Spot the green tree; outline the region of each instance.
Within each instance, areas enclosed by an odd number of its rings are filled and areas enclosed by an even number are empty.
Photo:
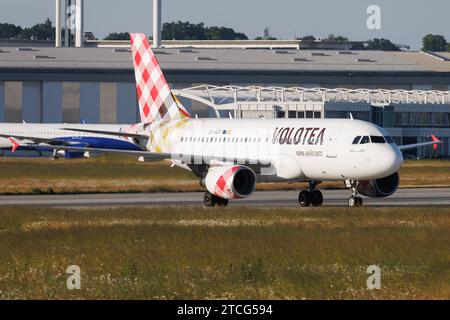
[[[7,23],[0,23],[0,38],[5,39],[17,38],[20,34],[22,32],[22,28],[13,24]]]
[[[245,34],[236,32],[231,28],[213,26],[208,28],[207,27],[206,34],[208,39],[211,40],[248,40],[248,38]]]
[[[299,38],[300,40],[305,41],[315,41],[316,39],[315,37],[311,35],[306,35],[308,36],[305,36],[301,38]]]
[[[55,39],[55,29],[52,25],[52,21],[48,18],[43,22],[45,23],[40,23],[33,26],[29,28],[24,28],[20,34],[20,38],[22,39],[45,40],[51,40]]]
[[[335,34],[330,34],[327,38],[323,39],[323,41],[338,42],[345,42],[350,40],[346,37],[338,35],[339,36],[333,35]]]
[[[376,38],[368,41],[368,44],[366,48],[368,50],[373,50],[392,51],[400,51],[400,48],[395,44],[390,41],[390,40],[382,38],[380,39]]]
[[[208,38],[206,33],[206,29],[203,23],[196,24],[192,24],[188,21],[184,22],[180,21],[172,22],[164,23],[162,29],[162,39],[167,40],[207,40]]]
[[[110,33],[103,39],[106,40],[130,40],[130,37],[128,32],[112,32],[114,33]]]
[[[425,51],[435,51],[437,52],[442,51],[446,51],[447,49],[447,42],[444,36],[440,35],[427,34],[423,39],[423,46],[422,50]]]
[[[193,24],[188,21],[185,22],[179,21],[175,22],[168,22],[163,24],[162,31],[162,39],[167,40],[244,40],[249,38],[245,34],[236,32],[232,28],[213,26],[209,27],[205,27],[204,23]]]
[[[163,40],[247,40],[248,38],[245,34],[236,32],[231,28],[214,26],[210,27],[205,27],[203,23],[193,24],[188,21],[184,22],[180,21],[174,22],[167,22],[163,24],[162,29],[161,36]],[[129,34],[122,32],[119,33],[115,32],[106,36],[103,40],[129,40]]]

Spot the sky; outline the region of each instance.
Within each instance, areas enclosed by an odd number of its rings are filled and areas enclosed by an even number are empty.
[[[412,50],[420,50],[422,37],[429,33],[444,35],[450,42],[450,1],[442,0],[317,0],[310,1],[279,0],[162,0],[162,22],[181,20],[196,23],[203,22],[208,26],[216,25],[230,27],[236,31],[245,33],[251,38],[262,35],[265,27],[269,28],[271,35],[284,40],[306,35],[313,35],[317,37],[325,37],[331,33],[345,36],[352,40],[365,40],[384,37],[396,43],[410,45]],[[96,0],[85,0],[85,31],[91,31],[100,39],[109,33],[126,31],[152,33],[152,0],[130,0],[126,1]],[[44,21],[48,16],[53,22],[55,17],[55,0],[1,0],[0,23],[14,23],[26,27]],[[366,22],[368,18],[367,9],[371,5],[378,5],[381,10],[381,30],[369,30]]]

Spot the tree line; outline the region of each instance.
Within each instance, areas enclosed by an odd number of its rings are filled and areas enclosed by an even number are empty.
[[[52,26],[52,21],[48,18],[42,23],[38,23],[31,27],[27,28],[23,28],[20,26],[8,23],[0,23],[0,39],[9,39],[46,40],[55,40],[55,27]]]
[[[231,28],[215,26],[207,27],[202,23],[194,24],[187,22],[178,21],[176,22],[171,22],[163,23],[161,33],[161,38],[164,40],[248,40],[248,37],[243,33],[236,32]],[[129,40],[129,34],[125,32],[115,32],[107,35],[103,40]]]
[[[248,40],[249,38],[246,34],[234,31],[234,29],[222,26],[206,26],[202,23],[193,24],[188,21],[176,21],[163,23],[161,35],[163,40]],[[39,23],[27,28],[9,23],[0,23],[0,39],[6,39],[48,40],[55,40],[55,28],[48,17],[43,23]],[[450,44],[443,35],[428,34],[422,40],[423,45],[422,51],[450,51]],[[399,51],[403,48],[399,45],[395,44],[388,39],[380,38],[375,38],[367,42],[367,46],[359,48],[369,50]],[[319,40],[312,35],[296,38],[306,42],[310,41],[333,42],[345,42],[349,41],[348,37],[331,34],[327,37]],[[103,40],[129,40],[129,34],[126,32],[114,32],[107,35]],[[269,28],[266,27],[262,35],[255,38],[255,40],[277,40],[277,38],[271,35]],[[404,48],[409,49],[406,45]]]

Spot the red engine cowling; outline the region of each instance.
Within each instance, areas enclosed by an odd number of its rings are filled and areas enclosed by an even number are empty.
[[[209,192],[219,197],[226,199],[238,199],[247,197],[252,194],[256,186],[256,175],[253,170],[245,166],[237,165],[232,166],[222,166],[210,168],[203,182]]]
[[[377,197],[386,197],[392,195],[398,188],[400,179],[398,173],[395,173],[390,176],[378,179],[371,180],[365,181],[360,181],[357,189],[359,193],[365,196],[374,198]]]

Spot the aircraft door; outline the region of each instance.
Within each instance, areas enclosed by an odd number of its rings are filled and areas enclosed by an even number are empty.
[[[339,139],[341,133],[342,128],[338,127],[333,127],[328,131],[329,133],[326,139],[326,154],[327,158],[336,158],[337,156],[338,147]]]

